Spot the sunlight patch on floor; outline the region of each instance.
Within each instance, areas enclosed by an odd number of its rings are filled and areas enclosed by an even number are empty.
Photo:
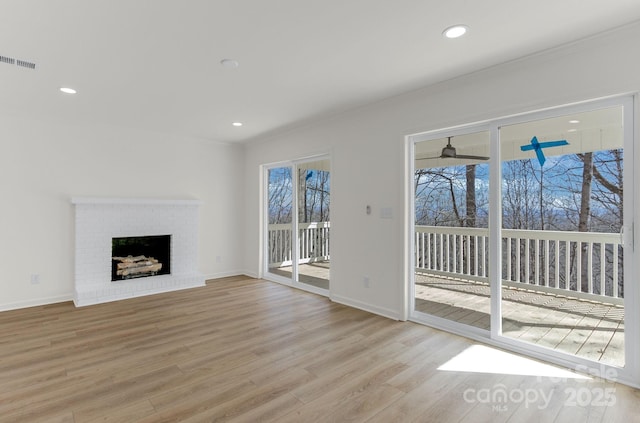
[[[510,353],[483,345],[472,345],[439,367],[438,370],[447,371],[499,374],[510,375],[532,376],[573,379],[592,379],[587,376],[575,373],[571,371],[547,364],[542,363],[516,354]]]

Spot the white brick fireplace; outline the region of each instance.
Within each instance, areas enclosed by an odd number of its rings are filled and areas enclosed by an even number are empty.
[[[204,277],[197,271],[198,245],[198,211],[201,201],[191,200],[93,198],[82,197],[72,199],[75,209],[75,279],[74,302],[76,306],[82,306],[146,295],[201,286],[205,284]],[[154,235],[171,235],[171,274],[115,281],[111,280],[112,238],[126,237],[153,236]]]

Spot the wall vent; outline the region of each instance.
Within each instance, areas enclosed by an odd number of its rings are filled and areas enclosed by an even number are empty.
[[[0,54],[0,62],[10,64],[15,64],[15,59],[10,57],[2,56]]]
[[[33,69],[32,70],[36,68],[36,63],[18,59],[17,59],[10,57],[0,55],[0,62],[12,65],[14,65],[29,69]]]
[[[36,65],[35,63],[30,62],[21,60],[17,60],[16,63],[17,66],[23,67],[31,69],[35,69]]]

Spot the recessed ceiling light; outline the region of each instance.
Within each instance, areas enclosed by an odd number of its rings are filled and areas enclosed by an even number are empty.
[[[76,90],[68,87],[62,87],[61,86],[60,91],[66,94],[76,94],[77,92]]]
[[[566,131],[570,133],[577,132],[577,129],[573,128],[574,129],[568,129],[570,130]]]
[[[450,39],[457,38],[462,36],[468,31],[468,27],[465,25],[456,25],[449,27],[442,32],[443,36]]]
[[[229,59],[222,59],[220,63],[223,67],[231,69],[237,68],[239,66],[239,62],[235,60]]]
[[[578,120],[570,120],[569,123],[573,124],[577,124],[581,122]]]
[[[240,127],[244,124],[240,122],[233,122],[232,125],[236,127]]]

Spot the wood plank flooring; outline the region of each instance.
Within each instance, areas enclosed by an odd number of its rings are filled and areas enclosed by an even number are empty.
[[[408,322],[398,322],[330,302],[326,298],[262,280],[238,277],[209,281],[205,287],[80,308],[64,303],[0,313],[0,422],[268,422],[516,422],[537,421],[570,422],[630,422],[640,414],[639,390],[599,380],[582,381],[488,371],[480,361],[477,371],[438,369],[446,362],[475,344],[467,339]],[[550,399],[525,402],[521,394],[543,393]],[[506,402],[494,401],[500,389],[509,394]],[[597,395],[606,389],[615,404]],[[572,391],[583,394],[572,402]]]
[[[505,287],[503,291],[503,335],[566,353],[616,366],[623,367],[625,363],[624,350],[624,307],[615,305]],[[488,285],[460,279],[442,278],[416,272],[415,310],[486,330],[490,329],[490,291]],[[299,278],[302,282],[329,289],[329,263],[299,264]],[[291,266],[271,270],[290,279]]]

